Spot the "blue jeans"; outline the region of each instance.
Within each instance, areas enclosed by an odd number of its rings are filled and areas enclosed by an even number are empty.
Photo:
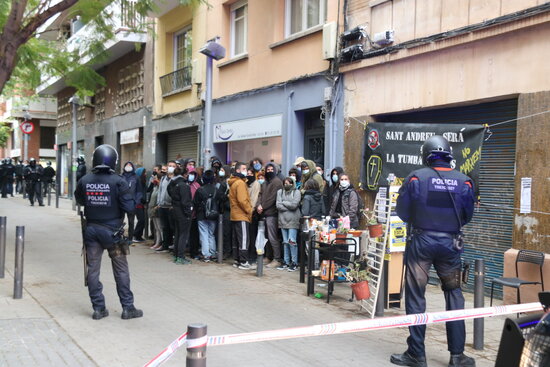
[[[101,309],[105,307],[105,299],[102,292],[103,288],[102,284],[99,279],[100,275],[101,262],[103,251],[113,246],[112,231],[91,225],[86,228],[85,235],[85,239],[88,267],[88,274],[87,278],[89,295],[94,309]],[[134,302],[133,294],[130,289],[130,275],[126,256],[122,255],[111,258],[113,273],[115,279],[117,292],[123,308],[129,308],[133,306]]]
[[[202,256],[206,257],[216,256],[216,237],[215,239],[216,220],[199,220],[198,223],[199,233],[201,248]]]
[[[298,249],[297,242],[296,238],[297,238],[298,229],[290,228],[292,229],[287,229],[281,228],[283,240],[284,248],[284,262],[289,265],[292,263],[297,264],[298,260]]]

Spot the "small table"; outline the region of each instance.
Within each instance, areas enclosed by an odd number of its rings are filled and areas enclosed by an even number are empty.
[[[332,264],[337,260],[348,263],[350,263],[351,256],[355,256],[358,244],[356,238],[345,238],[333,240],[329,243],[318,241],[311,238],[309,242],[310,244],[308,254],[308,267],[307,274],[308,276],[307,291],[308,296],[312,294],[314,290],[314,283],[315,279],[325,282],[327,282],[327,303],[330,303],[330,296],[333,290],[334,283],[340,283],[348,281],[340,281],[333,279],[334,275],[332,269]],[[319,276],[313,276],[312,273],[314,262],[315,250],[325,254],[326,258],[329,262],[328,279],[324,280]]]

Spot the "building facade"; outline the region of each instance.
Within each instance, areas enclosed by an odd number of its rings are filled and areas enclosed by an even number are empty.
[[[465,259],[484,257],[488,267],[488,277],[501,276],[504,252],[511,247],[548,251],[549,243],[547,234],[550,218],[540,213],[546,211],[549,173],[545,163],[549,153],[543,143],[550,132],[548,105],[550,93],[549,65],[546,61],[549,49],[545,40],[550,34],[550,4],[543,1],[478,0],[462,1],[427,0],[351,0],[344,2],[347,31],[360,25],[368,36],[362,41],[363,50],[340,68],[345,80],[346,168],[358,180],[362,162],[355,153],[363,148],[365,123],[372,122],[489,124],[481,155],[480,205],[471,224],[467,226]],[[530,213],[520,213],[521,181],[524,177],[532,178],[532,199]],[[393,31],[393,43],[385,39],[387,31]]]
[[[105,143],[116,147],[119,152],[119,166],[129,160],[140,166],[153,164],[152,156],[143,153],[151,151],[154,144],[150,136],[153,94],[152,52],[153,46],[151,39],[143,32],[129,32],[134,23],[144,21],[137,14],[129,1],[122,0],[114,2],[104,10],[113,18],[115,37],[105,45],[108,55],[101,63],[92,66],[105,80],[105,85],[97,88],[94,96],[78,102],[76,118],[77,122],[77,155],[86,157],[89,165],[94,148]],[[70,196],[71,186],[71,167],[77,163],[73,161],[72,147],[73,107],[69,99],[76,93],[74,89],[68,86],[63,78],[50,78],[38,88],[37,93],[56,96],[57,102],[57,144],[60,154],[60,193]],[[45,37],[59,38],[57,29],[69,29],[69,33],[65,35],[67,48],[75,47],[93,34],[92,25],[75,26],[76,20],[68,22],[66,14],[62,14],[48,26],[52,31],[43,33]],[[140,44],[139,50],[135,44]]]
[[[336,1],[306,0],[245,1],[227,2],[219,0],[213,2],[207,13],[208,31],[205,38],[221,37],[219,41],[226,49],[226,57],[214,63],[212,117],[214,150],[213,154],[225,161],[247,161],[258,156],[266,163],[270,161],[280,164],[285,172],[292,166],[296,158],[301,156],[331,167],[342,163],[343,152],[342,109],[343,104],[342,85],[332,66],[336,42],[338,10]]]

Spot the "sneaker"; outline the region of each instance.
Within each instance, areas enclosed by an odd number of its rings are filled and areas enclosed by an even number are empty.
[[[257,263],[252,263],[254,264],[250,264],[249,270],[257,270],[257,265],[258,267]]]
[[[125,308],[122,313],[121,318],[125,320],[142,317],[143,315],[143,311],[135,308],[136,307],[133,307],[129,308]]]
[[[174,249],[174,245],[172,245],[168,247],[169,250],[173,250]]]
[[[283,266],[283,263],[279,261],[275,260],[274,260],[264,266],[267,268],[277,268]]]
[[[249,270],[251,266],[250,265],[247,260],[247,262],[244,263],[239,266],[238,269],[245,270]]]
[[[162,247],[159,243],[159,245],[154,245],[150,247],[150,249],[155,250],[160,249]]]
[[[391,363],[401,366],[420,367],[427,367],[427,365],[425,357],[417,357],[410,354],[407,351],[402,354],[392,354],[390,360]]]
[[[134,237],[133,242],[135,242],[140,243],[146,241],[142,238],[138,237]]]
[[[240,266],[240,262],[238,261],[234,261],[233,266],[233,267],[238,268]]]
[[[170,251],[166,248],[162,247],[159,248],[155,250],[155,251],[159,253],[166,252]]]
[[[211,261],[211,258],[209,257],[204,257],[200,260],[203,262],[208,263]]]
[[[463,354],[455,355],[451,355],[448,367],[475,367],[475,362],[474,358],[469,357],[462,353]]]
[[[288,269],[288,265],[285,263],[280,264],[277,268],[277,270],[284,270]]]
[[[293,272],[297,270],[298,270],[296,264],[294,263],[290,263],[292,264],[288,267],[288,271],[291,272]]]
[[[43,204],[39,204],[40,207],[46,206]]]
[[[188,265],[192,263],[191,260],[184,258],[177,258],[175,262],[175,264],[182,265]]]
[[[103,309],[95,309],[92,316],[92,319],[97,320],[99,320],[110,315],[107,309],[105,308],[101,308]]]

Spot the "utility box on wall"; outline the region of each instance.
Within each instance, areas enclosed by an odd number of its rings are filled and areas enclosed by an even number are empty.
[[[322,55],[324,60],[334,59],[336,54],[337,27],[336,22],[331,22],[323,25],[323,40]]]

